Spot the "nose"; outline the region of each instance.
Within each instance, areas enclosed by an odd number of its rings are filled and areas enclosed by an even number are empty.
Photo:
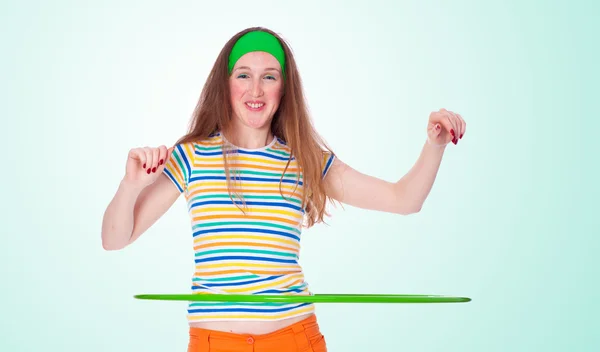
[[[259,78],[255,78],[252,80],[251,89],[251,93],[253,97],[257,97],[262,96],[263,92],[262,85],[262,80]]]

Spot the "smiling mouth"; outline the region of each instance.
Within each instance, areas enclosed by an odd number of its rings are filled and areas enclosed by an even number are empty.
[[[264,104],[266,103],[259,103],[247,102],[245,105],[252,110],[259,110],[266,105]]]

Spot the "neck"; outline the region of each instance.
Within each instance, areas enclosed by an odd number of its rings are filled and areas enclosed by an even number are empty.
[[[235,126],[235,128],[223,132],[224,137],[230,143],[240,148],[251,149],[258,149],[264,147],[270,143],[274,137],[269,128],[261,129],[255,129],[244,126]]]

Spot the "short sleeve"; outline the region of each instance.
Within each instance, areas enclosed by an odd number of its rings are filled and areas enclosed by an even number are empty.
[[[333,154],[333,153],[328,151],[323,153],[323,167],[322,176],[324,179],[331,168],[335,159],[335,154]]]
[[[188,184],[191,177],[194,155],[194,146],[190,143],[186,143],[182,144],[179,144],[175,146],[169,158],[166,163],[163,173],[173,182],[180,192],[187,190]]]

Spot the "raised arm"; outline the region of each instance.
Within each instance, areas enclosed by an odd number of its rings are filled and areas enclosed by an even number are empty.
[[[122,180],[115,195],[105,211],[102,226],[102,245],[105,250],[116,250],[121,249],[132,243],[138,238],[164,214],[172,205],[181,193],[163,172],[166,164],[171,155],[173,149],[168,149],[164,146],[157,148],[140,148],[132,149],[129,153],[126,168],[126,174]]]
[[[452,142],[456,145],[463,136],[466,128],[466,124],[460,115],[443,109],[430,115],[427,130],[427,140],[418,159],[408,173],[394,183],[361,173],[340,160],[336,158],[325,180],[328,195],[340,202],[361,208],[405,215],[415,213],[420,211],[434,184],[447,144]]]

